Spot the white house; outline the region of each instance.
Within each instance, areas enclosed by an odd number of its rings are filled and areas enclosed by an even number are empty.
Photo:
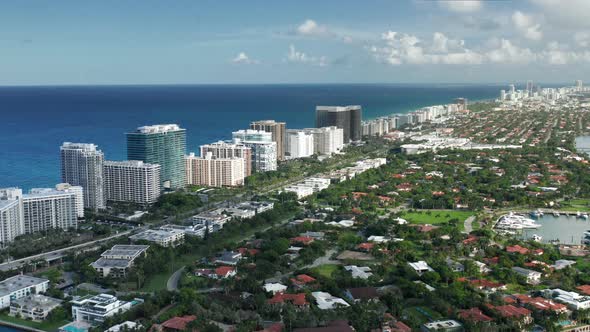
[[[415,262],[409,262],[408,264],[417,274],[421,276],[423,274],[427,272],[433,272],[434,270],[424,261],[419,261]]]
[[[282,284],[278,283],[266,283],[263,287],[265,291],[273,294],[273,295],[277,293],[281,293],[287,290],[288,287]]]
[[[352,266],[346,266],[344,267],[347,271],[351,272],[353,278],[366,279],[373,275],[371,271],[371,268],[366,266],[362,267],[361,267],[354,265],[350,265]]]
[[[334,309],[340,306],[348,307],[350,305],[346,301],[341,298],[335,297],[330,294],[326,292],[322,292],[318,291],[319,292],[312,292],[312,295],[316,301],[317,305],[319,309],[324,310]]]
[[[584,310],[590,308],[590,296],[581,295],[575,292],[570,292],[560,289],[548,289],[544,291],[545,296],[552,298],[557,301],[566,304],[570,309],[575,310]]]
[[[71,301],[72,305],[72,316],[74,321],[79,322],[83,322],[94,325],[98,325],[104,322],[106,318],[113,316],[113,315],[127,311],[135,305],[144,302],[140,299],[136,299],[130,302],[118,300],[115,296],[107,294],[101,294],[93,296],[89,295],[76,300]]]
[[[530,284],[537,284],[540,282],[542,274],[541,272],[534,271],[532,270],[519,267],[514,267],[513,266],[512,271],[526,278],[526,282]]]

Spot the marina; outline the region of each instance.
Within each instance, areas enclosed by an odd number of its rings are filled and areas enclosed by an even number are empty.
[[[584,237],[585,232],[590,231],[590,221],[581,214],[578,218],[577,212],[569,212],[565,213],[561,211],[557,217],[550,213],[546,213],[541,216],[534,218],[535,222],[542,226],[537,229],[524,229],[516,233],[518,237],[528,240],[532,240],[544,243],[577,245],[581,244]]]

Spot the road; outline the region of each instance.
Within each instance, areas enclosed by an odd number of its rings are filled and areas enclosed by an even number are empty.
[[[464,222],[464,233],[470,234],[473,230],[472,224],[475,220],[475,216],[469,216]]]
[[[329,264],[339,265],[342,263],[339,261],[330,259],[337,251],[336,249],[330,249],[322,256],[314,260],[314,262],[296,269],[298,270],[309,269],[314,268],[318,266]],[[290,276],[293,274],[293,271],[290,271],[277,276],[272,277],[265,280],[265,282],[273,282],[276,280],[280,280]]]
[[[187,266],[183,266],[177,270],[171,275],[167,281],[166,289],[170,291],[174,291],[178,289],[178,284],[184,270]],[[265,227],[257,232],[264,232],[271,228],[283,225],[287,223],[293,217],[289,217],[282,220],[277,224]],[[238,243],[254,236],[252,233],[251,235],[247,235],[241,238],[236,240],[236,243]]]
[[[114,239],[120,237],[128,235],[135,231],[142,230],[146,228],[145,226],[141,227],[119,233],[111,236],[80,244],[68,247],[47,252],[35,255],[30,256],[23,258],[0,264],[0,271],[7,271],[15,269],[32,262],[40,260],[44,260],[58,257],[66,252],[92,246],[96,244]]]

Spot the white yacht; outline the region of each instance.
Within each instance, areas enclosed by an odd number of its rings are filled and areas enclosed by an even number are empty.
[[[581,216],[582,219],[588,219],[589,217],[588,213],[583,213]]]
[[[536,229],[542,226],[533,220],[517,214],[510,212],[510,213],[499,218],[496,224],[496,228],[503,229],[515,230],[530,229]]]
[[[542,236],[535,234],[533,234],[531,238],[533,241],[537,242],[541,242],[542,240]]]

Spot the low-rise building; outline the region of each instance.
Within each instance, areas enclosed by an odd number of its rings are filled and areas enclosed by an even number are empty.
[[[454,320],[440,320],[426,323],[421,326],[421,331],[426,332],[436,331],[451,332],[460,332],[464,331],[462,324]]]
[[[365,280],[372,276],[371,268],[366,266],[362,267],[356,266],[357,265],[352,265],[350,266],[344,266],[345,270],[351,272],[352,278],[365,279]]]
[[[541,272],[536,271],[519,267],[514,267],[513,266],[512,271],[526,278],[526,282],[530,284],[538,284],[540,281],[542,274]]]
[[[560,289],[548,289],[544,291],[545,297],[553,299],[566,305],[572,310],[583,310],[590,309],[590,296],[581,295],[575,292],[570,292]]]
[[[334,309],[340,307],[348,307],[350,306],[346,301],[341,298],[335,297],[330,294],[330,293],[318,291],[319,292],[312,292],[312,295],[316,301],[318,308],[322,310],[327,310]]]
[[[179,230],[169,229],[159,229],[157,230],[147,230],[137,234],[129,237],[133,241],[139,241],[141,240],[155,243],[163,247],[175,246],[183,242],[185,233]]]
[[[427,272],[430,272],[435,271],[424,261],[419,261],[415,262],[409,262],[408,264],[417,274],[421,276],[423,274]]]
[[[233,266],[237,265],[239,261],[243,258],[241,253],[232,251],[223,251],[219,256],[215,258],[214,263],[220,265],[228,265]]]
[[[18,275],[6,279],[0,282],[0,309],[8,308],[13,300],[16,300],[27,296],[31,294],[37,294],[46,292],[49,286],[49,280],[25,275]]]
[[[10,304],[9,316],[18,317],[35,321],[41,321],[45,319],[50,312],[61,304],[61,300],[38,294],[30,294],[28,296],[13,300]]]
[[[74,321],[87,323],[93,325],[98,325],[104,322],[107,318],[119,313],[127,311],[135,305],[144,302],[140,299],[136,299],[128,302],[119,300],[117,297],[107,294],[100,294],[92,296],[90,295],[71,301],[72,305],[72,316]]]
[[[109,250],[102,253],[100,258],[94,262],[90,264],[97,272],[100,276],[105,277],[109,276],[116,278],[120,278],[124,277],[132,265],[136,258],[146,255],[146,251],[150,247],[146,245],[115,245]]]

